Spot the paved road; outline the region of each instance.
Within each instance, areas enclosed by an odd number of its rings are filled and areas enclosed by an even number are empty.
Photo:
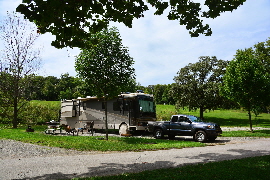
[[[0,160],[0,180],[17,179],[44,179],[48,180],[59,179],[66,179],[78,177],[84,177],[108,175],[120,174],[126,172],[139,172],[147,169],[151,170],[152,169],[176,167],[196,163],[203,163],[249,157],[266,155],[270,155],[270,139],[258,139],[235,143],[227,143],[224,145],[219,145],[203,147],[165,150],[156,151],[134,152],[115,153],[68,156],[44,157],[5,159]]]

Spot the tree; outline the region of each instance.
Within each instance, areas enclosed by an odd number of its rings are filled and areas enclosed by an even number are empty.
[[[247,110],[248,114],[250,127],[250,131],[253,132],[252,126],[251,113],[253,111],[255,111],[259,108],[265,107],[269,105],[270,95],[270,86],[269,81],[270,81],[269,53],[270,55],[269,40],[268,42],[268,51],[264,51],[267,47],[262,48],[262,43],[255,45],[255,49],[250,48],[243,50],[237,50],[235,57],[228,65],[226,73],[224,77],[224,85],[222,88],[222,94],[226,97],[236,102]]]
[[[57,87],[59,82],[59,79],[56,77],[52,76],[48,76],[46,77],[45,77],[44,81],[44,85],[42,89],[42,93],[45,99],[44,100],[50,101],[54,101],[59,100],[59,91]]]
[[[162,98],[162,102],[167,103],[165,104],[170,104],[172,105],[173,104],[174,106],[175,102],[173,96],[171,92],[172,86],[173,86],[172,84],[168,84],[166,88],[163,93]]]
[[[223,80],[223,76],[225,72],[228,62],[223,60],[218,60],[215,56],[211,57],[207,56],[203,56],[199,58],[199,62],[193,64],[191,63],[186,66],[180,70],[174,78],[175,84],[172,89],[172,93],[173,93],[176,99],[176,103],[177,107],[184,107],[188,106],[189,110],[195,110],[200,109],[200,118],[204,119],[203,118],[203,112],[207,109],[214,109],[218,107],[222,103],[223,99],[220,95],[219,91],[219,87]]]
[[[20,4],[15,11],[23,13],[31,22],[35,22],[38,27],[38,31],[43,34],[44,33],[49,32],[56,36],[56,40],[52,42],[52,45],[58,48],[68,47],[78,47],[83,48],[91,40],[93,40],[92,35],[93,34],[100,31],[104,28],[108,28],[109,22],[111,21],[123,23],[128,27],[132,28],[132,22],[134,18],[140,18],[144,17],[144,12],[148,10],[150,5],[156,9],[154,15],[160,15],[164,14],[166,9],[170,9],[167,16],[169,20],[179,20],[179,25],[184,25],[191,35],[192,37],[196,37],[200,34],[204,34],[208,36],[212,34],[211,29],[208,24],[203,24],[203,18],[216,18],[223,12],[228,11],[232,11],[241,5],[247,0],[206,0],[202,3],[193,2],[192,0],[172,0],[168,2],[164,2],[161,0],[147,0],[146,2],[143,0],[101,0],[97,1],[81,0],[49,0],[45,1],[37,0],[22,0],[23,4]],[[203,12],[202,8],[208,10]]]
[[[84,82],[87,84],[88,88],[92,90],[94,94],[92,95],[97,95],[98,98],[104,99],[105,107],[106,140],[108,140],[107,108],[107,100],[111,99],[118,95],[121,91],[123,92],[127,91],[128,84],[135,82],[130,80],[135,78],[133,65],[134,61],[133,60],[128,53],[128,49],[122,45],[122,42],[118,30],[114,27],[108,30],[106,29],[91,36],[92,37],[98,40],[97,44],[92,44],[90,40],[88,45],[92,48],[83,49],[77,58],[76,57],[75,67],[79,77],[83,78]]]
[[[36,30],[30,22],[15,13],[8,13],[7,17],[4,21],[0,26],[1,35],[0,35],[4,45],[3,56],[1,61],[1,65],[6,71],[1,73],[1,80],[0,91],[2,92],[1,101],[7,109],[12,108],[12,115],[13,121],[12,119],[13,128],[17,128],[18,122],[18,116],[24,105],[27,98],[26,89],[30,84],[31,75],[38,71],[40,65],[39,50],[34,47],[34,43],[39,36],[36,32]]]
[[[163,97],[163,94],[167,86],[168,85],[164,85],[158,84],[154,86],[154,93],[155,101],[157,104],[161,104],[165,102],[162,101]]]
[[[40,76],[32,75],[31,79],[31,84],[26,90],[30,96],[29,95],[29,100],[44,100],[45,98],[45,97],[42,90],[43,90],[44,84],[45,84],[45,80],[46,78],[42,76]]]
[[[82,95],[81,94],[79,91],[79,87],[81,86],[82,82],[80,79],[80,78],[69,76],[69,74],[67,73],[61,75],[59,82],[57,86],[58,88],[59,93],[60,91],[59,99],[74,99]]]

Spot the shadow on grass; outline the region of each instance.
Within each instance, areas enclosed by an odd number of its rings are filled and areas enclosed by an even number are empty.
[[[46,167],[44,170],[44,175],[37,176],[33,177],[25,177],[25,179],[48,179],[52,180],[57,179],[67,179],[83,177],[90,177],[103,176],[118,175],[122,174],[124,179],[129,179],[129,176],[125,177],[124,173],[135,173],[142,172],[147,170],[164,169],[163,171],[166,171],[166,169],[179,167],[188,165],[197,164],[227,160],[238,159],[246,157],[259,156],[268,155],[270,151],[256,151],[241,149],[229,149],[226,154],[216,153],[196,153],[199,155],[187,155],[190,154],[185,151],[182,154],[180,149],[178,154],[174,153],[173,156],[174,156],[173,160],[167,161],[161,161],[147,162],[148,158],[143,159],[141,154],[134,159],[129,162],[125,161],[121,163],[115,163],[112,158],[104,159],[97,162],[93,161],[93,164],[84,163],[87,169],[87,172],[77,173],[76,169],[68,173],[62,173],[61,170],[55,170],[55,173],[50,173],[46,174]],[[161,171],[160,174],[153,173],[152,176],[157,176],[162,175]],[[144,157],[151,156],[156,156],[153,154],[148,154]],[[105,177],[101,179],[112,179],[112,177]],[[118,155],[121,156],[121,154]]]
[[[253,131],[256,133],[256,132],[264,134],[270,134],[270,130],[257,130]]]

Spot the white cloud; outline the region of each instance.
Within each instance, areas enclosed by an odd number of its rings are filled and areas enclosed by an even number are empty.
[[[61,74],[68,73],[73,76],[76,76],[75,67],[74,69],[75,61],[75,56],[77,56],[80,52],[78,48],[73,48],[75,49],[68,48],[58,49],[52,46],[51,47],[51,42],[55,39],[53,35],[52,35],[48,33],[40,36],[37,43],[38,44],[43,47],[43,49],[41,55],[44,64],[41,70],[41,75],[48,76],[55,76],[60,77]]]

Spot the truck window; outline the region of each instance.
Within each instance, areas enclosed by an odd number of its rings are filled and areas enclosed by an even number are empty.
[[[178,120],[178,116],[173,116],[171,120],[173,122],[177,122]]]
[[[180,116],[179,121],[180,122],[188,122],[189,118],[188,117]]]
[[[182,116],[179,117],[179,122],[183,122],[184,121],[184,117]]]

